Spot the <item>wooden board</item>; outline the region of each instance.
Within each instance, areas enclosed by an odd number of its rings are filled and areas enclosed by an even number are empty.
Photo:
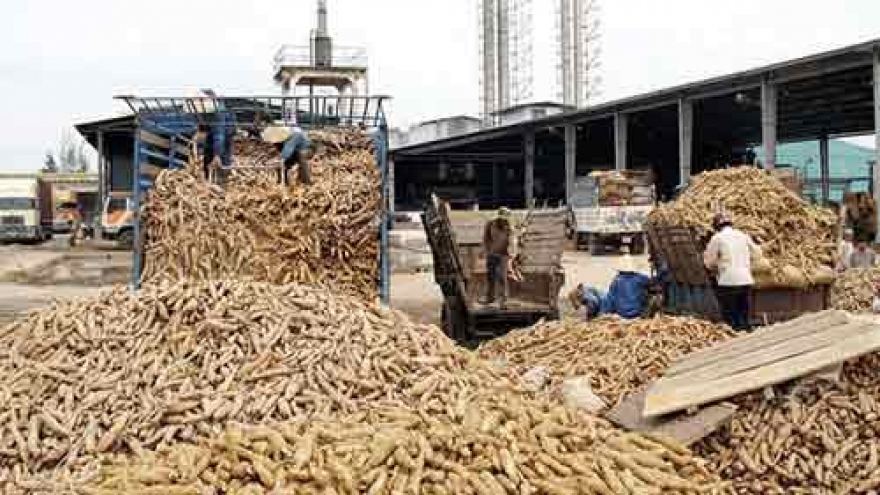
[[[617,425],[630,431],[657,435],[672,439],[685,446],[689,446],[704,438],[729,422],[737,410],[735,405],[728,403],[724,403],[703,408],[694,414],[679,414],[668,417],[656,418],[645,417],[642,413],[645,404],[646,390],[639,393],[628,395],[613,408],[604,414],[605,418]]]
[[[854,322],[841,325],[835,324],[823,329],[819,328],[798,338],[780,342],[768,348],[760,339],[753,339],[754,346],[738,349],[739,354],[725,353],[722,359],[714,360],[711,355],[702,354],[704,365],[682,373],[658,380],[649,389],[645,404],[644,415],[650,417],[662,415],[713,402],[785,382],[817,372],[825,368],[880,350],[880,326],[871,323]]]
[[[739,355],[746,351],[776,344],[799,336],[829,329],[834,326],[842,325],[848,323],[850,319],[846,313],[841,311],[825,311],[804,316],[787,322],[764,328],[751,334],[740,337],[690,354],[672,366],[664,374],[664,378],[688,372],[732,355]]]

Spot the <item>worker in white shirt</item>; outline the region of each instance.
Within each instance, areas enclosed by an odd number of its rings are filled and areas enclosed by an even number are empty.
[[[750,330],[749,320],[751,289],[754,284],[751,268],[752,257],[761,258],[761,250],[748,234],[734,228],[731,217],[725,214],[718,214],[713,222],[716,233],[710,241],[704,255],[704,263],[707,268],[717,272],[717,297],[724,320],[735,330]]]
[[[852,228],[847,228],[844,230],[843,237],[838,245],[837,262],[836,267],[838,271],[844,271],[851,268],[851,257],[855,249],[853,244],[854,232]]]

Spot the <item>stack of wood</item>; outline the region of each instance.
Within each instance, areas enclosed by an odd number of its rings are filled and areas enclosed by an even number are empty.
[[[605,317],[588,322],[565,320],[542,323],[527,329],[515,331],[502,338],[490,341],[479,349],[480,356],[492,360],[505,362],[521,374],[536,366],[546,367],[551,372],[551,394],[557,394],[564,379],[584,376],[589,378],[592,390],[609,405],[613,405],[626,395],[640,389],[661,375],[670,364],[684,355],[727,339],[732,335],[726,327],[699,320],[688,318],[660,317],[629,322],[613,317]]]
[[[7,431],[0,438],[0,493],[73,493],[89,482],[93,493],[277,493],[286,489],[299,493],[388,493],[408,487],[424,494],[445,487],[447,493],[559,493],[590,485],[598,493],[617,493],[623,485],[634,492],[691,493],[710,478],[690,453],[674,445],[622,432],[597,418],[581,415],[543,398],[533,398],[494,367],[459,349],[436,328],[416,325],[400,314],[312,286],[229,281],[221,282],[182,282],[168,286],[145,285],[137,295],[120,289],[93,299],[63,303],[35,313],[0,332],[0,413]],[[244,432],[224,430],[241,423]]]
[[[712,171],[697,176],[686,190],[675,202],[657,207],[647,219],[651,228],[660,229],[667,227],[694,227],[707,239],[712,230],[712,220],[717,213],[725,212],[731,215],[735,226],[749,234],[761,246],[768,265],[755,264],[758,287],[782,287],[805,288],[811,285],[830,284],[834,279],[835,232],[836,218],[832,212],[808,204],[765,171],[750,166]]]
[[[279,179],[280,155],[273,145],[241,140],[237,142],[235,164],[248,168],[233,172],[223,189],[206,181],[197,162],[186,170],[162,172],[148,197],[145,214],[146,235],[144,280],[149,282],[194,279],[209,280],[227,278],[249,279],[279,283],[301,282],[326,284],[336,289],[371,299],[377,295],[379,246],[378,231],[381,206],[380,174],[375,161],[370,137],[361,130],[338,129],[331,131],[316,131],[309,134],[317,152],[312,161],[312,183],[309,187],[295,182],[295,173],[290,174],[291,185],[284,187]]]
[[[876,288],[880,282],[880,267],[862,269],[850,269],[840,274],[832,286],[830,296],[830,306],[835,309],[845,310],[855,312],[869,312],[873,310],[873,301],[877,292]]]

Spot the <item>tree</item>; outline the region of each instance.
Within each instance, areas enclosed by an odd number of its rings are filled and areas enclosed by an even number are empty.
[[[44,164],[42,172],[47,173],[58,173],[58,166],[51,150],[47,150],[45,155]]]
[[[62,172],[68,173],[87,172],[90,168],[91,159],[85,141],[80,137],[69,132],[65,132],[62,136],[59,146],[58,154],[59,164],[58,169]]]

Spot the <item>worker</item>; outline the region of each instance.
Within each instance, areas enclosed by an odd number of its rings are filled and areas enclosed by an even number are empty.
[[[509,287],[507,276],[512,248],[515,244],[513,230],[511,222],[511,212],[507,207],[501,207],[498,212],[497,217],[487,223],[484,230],[483,247],[486,258],[487,286],[487,295],[481,302],[485,305],[494,304],[497,285],[501,285],[500,308],[505,310],[509,293]]]
[[[281,172],[280,180],[287,185],[290,181],[289,173],[292,167],[297,166],[299,182],[305,185],[311,185],[311,166],[310,161],[313,155],[312,143],[305,132],[300,127],[279,126],[271,125],[266,127],[261,134],[263,141],[276,145],[281,154],[283,168]]]
[[[217,100],[217,95],[213,90],[203,89],[193,97],[193,104],[201,116],[196,139],[202,145],[204,169],[207,178],[211,178],[212,172],[217,182],[223,183],[232,167],[233,146],[236,128],[234,115],[230,111],[226,110],[221,102]]]
[[[877,265],[877,256],[874,250],[869,247],[867,242],[863,240],[859,240],[849,258],[849,267],[854,269],[865,268],[871,268]]]
[[[635,319],[644,315],[648,306],[648,289],[651,282],[650,277],[639,272],[635,265],[635,260],[628,253],[625,247],[622,265],[610,286],[607,294],[602,301],[601,314],[615,314],[625,319]]]
[[[854,251],[853,238],[854,240],[854,232],[852,228],[846,228],[844,231],[843,236],[838,245],[836,268],[841,272],[851,268],[851,257]]]
[[[579,284],[576,288],[569,293],[569,300],[574,310],[579,310],[582,306],[585,311],[585,319],[588,321],[598,317],[601,313],[602,303],[605,296],[600,290],[593,287],[589,287],[584,284]]]
[[[751,267],[751,260],[761,258],[761,250],[748,234],[734,228],[732,218],[724,213],[715,216],[713,226],[716,232],[710,241],[704,254],[704,263],[708,269],[717,272],[717,284],[716,293],[724,320],[735,330],[742,331],[750,329],[750,305],[751,289],[754,284]]]

